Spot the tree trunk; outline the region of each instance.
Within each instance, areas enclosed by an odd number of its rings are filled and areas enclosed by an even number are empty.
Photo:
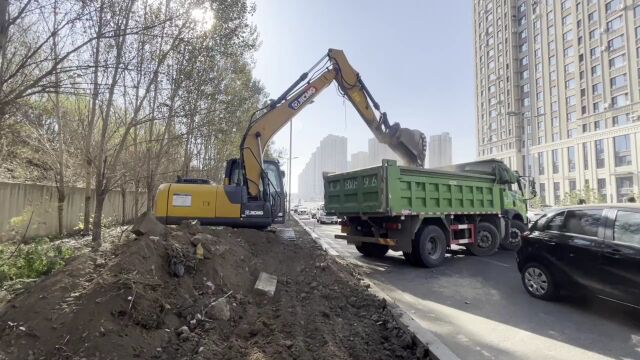
[[[122,218],[121,225],[125,225],[127,221],[126,210],[126,189],[124,186],[121,188],[122,206]]]
[[[102,244],[101,240],[102,220],[104,203],[106,199],[106,192],[102,191],[96,191],[95,203],[94,216],[92,226],[92,241],[95,248],[100,248]]]
[[[66,198],[65,185],[65,146],[64,127],[62,121],[60,102],[60,74],[56,71],[54,78],[56,89],[54,96],[55,115],[58,135],[57,158],[57,182],[56,186],[58,197],[57,212],[58,210],[58,235],[64,235],[64,206]],[[59,54],[58,43],[58,36],[57,34],[53,36],[53,49],[55,61],[58,61]],[[53,15],[54,19],[54,28],[57,28],[58,6],[57,0],[54,3],[54,11]]]

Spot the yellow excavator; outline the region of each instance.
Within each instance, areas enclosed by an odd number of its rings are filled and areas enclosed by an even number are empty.
[[[240,158],[231,159],[227,161],[223,185],[215,185],[205,179],[179,179],[175,182],[160,185],[155,198],[154,214],[159,221],[167,225],[178,224],[185,220],[197,220],[203,225],[223,225],[235,227],[265,228],[275,223],[284,223],[286,208],[283,182],[284,174],[277,161],[263,159],[265,147],[273,136],[318,95],[334,81],[342,94],[348,98],[379,142],[389,146],[403,161],[407,166],[423,167],[426,153],[426,138],[422,132],[401,127],[398,123],[390,124],[386,112],[381,112],[380,107],[359,75],[348,62],[342,50],[329,49],[327,53],[306,72],[301,75],[283,94],[253,114],[240,145]]]

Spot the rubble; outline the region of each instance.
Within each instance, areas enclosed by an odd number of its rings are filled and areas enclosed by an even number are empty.
[[[100,255],[85,253],[0,307],[0,359],[44,358],[65,359],[127,359],[131,358],[174,359],[295,359],[303,358],[348,359],[427,358],[428,354],[412,335],[399,328],[385,302],[370,294],[351,271],[319,250],[311,238],[298,235],[296,242],[282,242],[275,233],[246,229],[208,228],[189,222],[176,227],[167,227],[161,235],[150,235],[150,229],[142,226],[144,234],[127,241]],[[199,256],[196,248],[202,248],[203,256]]]
[[[155,217],[152,212],[146,211],[135,219],[134,223],[130,231],[134,234],[138,236],[147,235],[158,237],[164,234],[166,230],[166,227],[158,221]]]
[[[277,277],[263,272],[261,272],[255,284],[254,289],[269,296],[274,296],[277,284]]]

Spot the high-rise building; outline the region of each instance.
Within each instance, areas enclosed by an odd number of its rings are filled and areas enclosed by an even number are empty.
[[[298,196],[305,200],[321,200],[324,194],[322,172],[343,172],[348,170],[347,159],[347,138],[342,136],[328,135],[320,141],[319,145],[312,154],[311,157],[298,177]]]
[[[370,166],[369,161],[369,156],[368,152],[364,151],[362,151],[351,154],[351,159],[349,169],[352,170],[363,168]]]
[[[402,162],[397,154],[386,145],[381,143],[375,138],[370,138],[368,141],[368,166],[374,166],[381,165],[383,159],[397,160],[399,164],[403,163]]]
[[[558,203],[565,194],[588,186],[596,190],[609,202],[621,201],[634,192],[638,193],[640,140],[640,89],[639,85],[640,63],[640,5],[631,0],[542,0],[534,1],[512,0],[474,0],[474,31],[476,74],[476,130],[479,158],[499,158],[522,174],[534,176],[543,202],[551,204]]]
[[[431,168],[445,166],[452,164],[452,143],[450,135],[447,131],[443,133],[438,135],[431,135],[429,139],[428,148],[428,166]]]

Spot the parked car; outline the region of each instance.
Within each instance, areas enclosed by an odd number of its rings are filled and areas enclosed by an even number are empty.
[[[602,298],[640,308],[640,204],[612,204],[611,205],[577,206],[554,209],[538,219],[522,237],[522,244],[517,253],[517,261],[524,288],[533,297],[545,300],[553,300],[563,293],[590,293]]]
[[[310,218],[309,211],[307,207],[301,206],[297,208],[297,214],[300,220],[309,220]]]
[[[527,213],[527,217],[530,223],[534,222],[547,212],[554,210],[553,206],[547,205],[541,205],[540,208],[536,209],[529,209]]]
[[[334,214],[329,215],[325,213],[327,212],[321,211],[318,216],[317,221],[318,223],[323,224],[336,224],[340,223],[338,217]]]

